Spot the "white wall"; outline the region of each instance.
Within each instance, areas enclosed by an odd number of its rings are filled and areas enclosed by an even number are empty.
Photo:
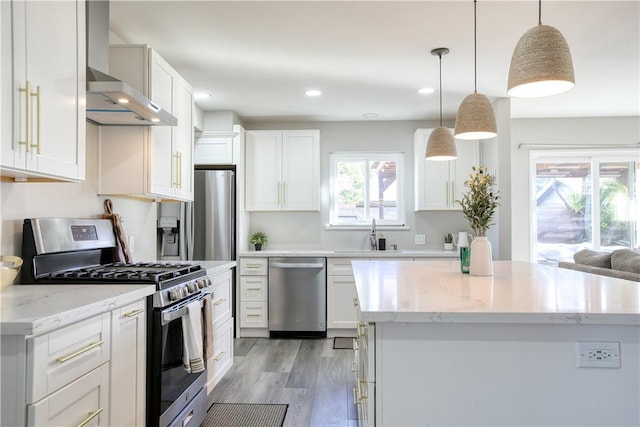
[[[2,182],[0,191],[2,232],[0,238],[2,255],[21,255],[22,223],[25,218],[56,217],[100,218],[104,212],[103,204],[106,197],[97,196],[98,180],[98,143],[99,127],[87,123],[86,180],[81,183],[24,183]],[[121,215],[125,234],[134,236],[135,241],[133,257],[136,261],[152,260],[156,258],[155,236],[156,230],[156,203],[120,198],[111,198],[115,212]]]
[[[250,232],[258,230],[265,231],[269,237],[269,245],[267,249],[327,249],[338,248],[363,249],[368,248],[368,230],[326,230],[325,226],[329,221],[329,156],[330,152],[351,151],[384,151],[404,153],[406,201],[406,221],[409,229],[396,231],[380,229],[387,239],[387,246],[398,242],[398,248],[406,250],[435,249],[442,249],[446,233],[467,230],[467,223],[461,212],[414,212],[414,171],[413,140],[416,129],[437,127],[437,122],[417,121],[372,121],[350,122],[253,122],[244,120],[246,130],[271,129],[319,129],[321,141],[321,212],[254,212],[250,214]],[[426,234],[427,245],[414,245],[414,234]],[[444,123],[450,127],[454,123]]]
[[[511,185],[512,259],[530,261],[531,253],[530,226],[531,222],[530,207],[531,194],[529,165],[530,149],[524,148],[517,148],[522,144],[550,144],[558,146],[570,144],[581,144],[597,147],[603,147],[616,144],[638,144],[640,140],[640,117],[614,117],[610,118],[574,118],[552,119],[511,119],[511,139],[510,143],[511,157]]]

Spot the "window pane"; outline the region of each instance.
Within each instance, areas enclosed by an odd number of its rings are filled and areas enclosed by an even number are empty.
[[[338,220],[350,220],[361,221],[365,219],[364,205],[365,187],[365,183],[364,179],[365,173],[365,161],[339,161],[337,164],[337,173],[335,189],[336,195],[336,213]]]
[[[555,263],[559,261],[572,261],[574,253],[581,249],[592,247],[591,216],[591,167],[589,162],[552,162],[552,163],[536,163],[536,205],[537,227],[537,258],[539,263]]]
[[[397,206],[398,201],[397,182],[396,176],[397,170],[397,164],[393,161],[371,161],[369,169],[369,198],[370,216],[378,220],[398,220],[398,211]]]
[[[631,190],[633,186],[633,162],[601,162],[599,168],[600,175],[599,182],[600,206],[600,244],[602,250],[612,250],[620,248],[631,247],[632,243],[632,237],[635,226],[635,217],[632,217],[633,203]]]

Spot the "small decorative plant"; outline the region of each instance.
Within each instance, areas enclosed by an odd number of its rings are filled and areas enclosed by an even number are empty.
[[[492,220],[496,209],[499,205],[499,192],[494,188],[496,179],[494,175],[490,173],[487,167],[483,166],[473,167],[469,178],[464,185],[470,189],[461,199],[456,201],[462,208],[463,213],[477,237],[485,237],[487,231],[493,223]]]
[[[448,233],[444,238],[444,242],[447,244],[452,244],[453,242],[453,237],[452,233]]]
[[[267,244],[268,240],[266,233],[259,231],[255,231],[257,232],[252,233],[250,237],[250,243],[255,245],[256,250],[261,250],[262,246]]]

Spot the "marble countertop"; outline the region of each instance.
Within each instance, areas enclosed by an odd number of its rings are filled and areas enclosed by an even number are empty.
[[[200,264],[203,268],[207,270],[207,274],[212,275],[210,274],[215,274],[231,269],[237,265],[237,261],[211,261],[205,260],[199,261],[195,260],[189,262]]]
[[[39,335],[81,320],[142,299],[155,292],[155,284],[133,285],[79,284],[77,285],[12,285],[0,291],[0,331],[2,335]]]
[[[458,258],[460,254],[456,251],[432,250],[395,250],[377,251],[352,249],[334,250],[314,250],[301,249],[297,250],[276,250],[246,251],[240,252],[239,257],[272,257],[279,256],[302,257],[318,257],[341,258],[437,258]]]
[[[363,321],[378,322],[502,323],[579,324],[603,324],[640,325],[640,285],[635,282],[555,267],[515,261],[494,261],[494,275],[486,277],[461,274],[458,260],[441,260],[404,262],[400,261],[369,261],[353,260],[352,264]]]
[[[92,284],[50,285],[12,285],[0,290],[0,331],[2,335],[39,335],[89,317],[141,299],[155,292],[155,284]],[[200,265],[207,270],[207,274],[214,274],[231,269],[236,266],[236,261],[188,261]]]

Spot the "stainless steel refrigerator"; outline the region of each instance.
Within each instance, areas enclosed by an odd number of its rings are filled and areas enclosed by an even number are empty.
[[[185,203],[160,203],[158,215],[158,258],[166,260],[178,259],[183,260],[236,260],[236,208],[235,171],[228,169],[207,169],[197,165],[194,174],[194,201]]]

